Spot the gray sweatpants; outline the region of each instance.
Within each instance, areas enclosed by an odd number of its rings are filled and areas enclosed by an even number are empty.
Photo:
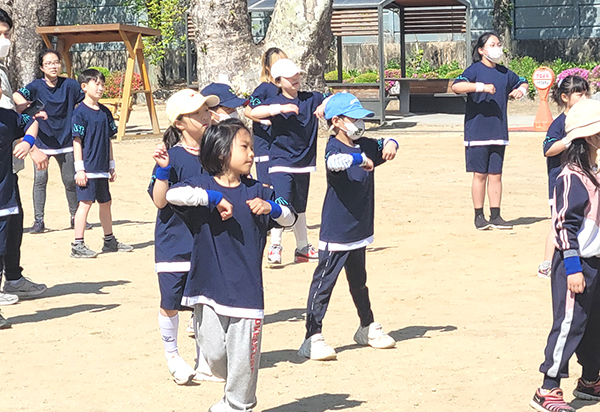
[[[59,154],[48,156],[50,158],[55,158],[59,166],[62,180],[65,190],[70,216],[73,217],[77,211],[78,205],[76,190],[74,162],[74,157],[73,152]],[[35,220],[44,221],[44,212],[46,200],[46,190],[48,179],[48,169],[42,170],[37,170],[34,163],[34,179],[33,192],[34,214]]]
[[[201,348],[208,363],[214,375],[226,380],[223,398],[210,408],[210,412],[224,412],[241,411],[250,412],[257,404],[256,393],[260,355],[260,349],[262,333],[262,319],[252,319],[228,317],[217,314],[209,305],[194,305],[194,317],[196,324],[196,333],[197,345]]]

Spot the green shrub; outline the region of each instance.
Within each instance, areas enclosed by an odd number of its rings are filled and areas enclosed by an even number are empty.
[[[458,77],[458,76],[462,74],[463,70],[459,68],[459,69],[454,70],[450,71],[443,76],[440,75],[440,78],[450,79],[454,79]]]
[[[378,77],[377,73],[365,73],[356,77],[354,80],[355,83],[377,83],[378,79]]]
[[[512,59],[508,65],[509,69],[516,73],[518,75],[525,78],[529,82],[530,88],[529,86],[528,96],[533,99],[536,93],[535,87],[533,87],[532,78],[533,72],[542,65],[534,59],[528,56],[523,57],[516,57]]]
[[[447,75],[451,72],[454,72],[458,70],[460,70],[460,65],[458,61],[452,61],[451,63],[447,64],[443,64],[438,68],[437,72],[440,78],[451,78]]]
[[[401,63],[400,59],[396,58],[393,58],[389,60],[386,65],[386,69],[401,69]]]
[[[328,72],[324,76],[325,80],[331,81],[335,81],[338,80],[338,74],[337,70],[336,70]],[[352,77],[350,75],[347,71],[342,71],[342,80],[346,80]]]

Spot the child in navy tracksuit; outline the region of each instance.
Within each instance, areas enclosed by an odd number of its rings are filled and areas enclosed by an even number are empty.
[[[563,168],[556,181],[553,212],[553,223],[555,235],[555,249],[551,272],[551,282],[553,309],[553,322],[545,351],[545,360],[539,369],[544,375],[542,387],[538,389],[530,405],[539,411],[560,412],[575,412],[574,408],[565,403],[560,385],[561,379],[567,377],[569,360],[575,354],[583,369],[574,394],[579,399],[600,401],[600,203],[600,183],[597,172],[597,152],[600,147],[600,101],[582,99],[570,109],[565,121],[566,143],[567,148],[563,158]]]
[[[251,110],[269,99],[278,95],[280,91],[279,87],[275,84],[275,80],[271,75],[271,67],[277,60],[284,59],[288,59],[286,53],[277,47],[271,47],[262,56],[262,61],[261,82],[258,86],[252,93],[248,105],[245,110],[245,116],[253,120],[253,131],[255,158],[254,160],[256,169],[257,179],[263,183],[271,185],[271,181],[269,173],[269,154],[272,141],[271,130],[271,122],[266,119],[255,119],[251,118]]]
[[[8,239],[11,220],[20,218],[20,207],[17,196],[16,176],[13,172],[13,164],[12,159],[13,153],[18,159],[23,159],[35,142],[38,131],[38,123],[27,116],[21,116],[11,109],[0,108],[0,258],[2,262],[8,251]],[[11,324],[0,315],[0,329],[9,328]],[[13,143],[22,137],[23,141],[19,143],[13,148]]]
[[[508,142],[507,105],[509,97],[520,98],[526,94],[528,85],[526,79],[517,75],[500,63],[503,56],[502,45],[497,35],[488,32],[480,36],[473,50],[473,62],[455,81],[451,89],[456,93],[467,93],[464,138],[466,165],[466,170],[473,173],[472,196],[475,212],[475,226],[479,231],[491,228],[504,229],[513,229],[500,215],[500,207],[502,192],[502,183],[501,179],[505,148]],[[486,189],[486,182],[491,214],[489,222],[484,216],[483,211]]]
[[[255,180],[247,178],[253,163],[252,138],[249,130],[238,119],[229,119],[209,127],[202,138],[200,154],[202,166],[209,176],[199,175],[169,189],[166,198],[187,225],[193,237],[190,272],[186,283],[182,305],[194,306],[194,319],[196,323],[196,338],[214,375],[226,380],[223,399],[209,409],[214,412],[231,411],[251,411],[256,404],[256,388],[260,358],[260,346],[264,313],[264,298],[262,278],[262,259],[268,230],[275,225],[290,226],[295,223],[295,215],[287,206],[276,203],[274,191]]]
[[[316,152],[318,129],[318,116],[322,115],[324,95],[318,92],[299,92],[302,71],[290,59],[280,59],[274,63],[271,69],[272,76],[281,89],[281,93],[264,101],[261,105],[251,110],[251,117],[257,119],[269,119],[271,123],[271,131],[272,141],[269,154],[269,172],[272,186],[278,196],[294,207],[298,215],[298,220],[293,229],[296,239],[295,262],[304,262],[318,260],[318,253],[308,240],[306,217],[306,210],[311,172],[316,171]],[[266,260],[272,264],[281,264],[281,240],[282,229],[271,231],[271,246]]]
[[[543,149],[544,155],[547,159],[548,184],[549,192],[549,203],[552,208],[554,191],[557,177],[562,169],[561,164],[561,155],[566,149],[565,142],[565,120],[570,108],[582,98],[586,98],[590,91],[589,83],[583,78],[578,76],[567,76],[556,84],[552,91],[552,98],[558,106],[564,109],[563,113],[556,117],[548,129],[543,145]],[[554,250],[554,231],[552,228],[547,236],[544,260],[538,267],[538,276],[544,278],[549,278],[551,270],[551,261]]]
[[[319,263],[314,273],[308,297],[305,340],[299,351],[299,355],[315,360],[336,359],[336,351],[325,343],[322,333],[322,323],[339,273],[344,268],[347,276],[351,294],[360,318],[360,327],[353,338],[357,343],[378,348],[390,348],[395,346],[395,340],[383,332],[381,325],[375,322],[370,303],[366,281],[366,246],[373,242],[374,224],[374,167],[395,157],[398,145],[394,139],[378,140],[362,137],[365,127],[362,118],[374,116],[372,112],[365,110],[356,97],[348,93],[340,93],[331,97],[326,104],[324,113],[334,134],[329,139],[326,149],[327,189],[323,206],[319,246]]]
[[[171,126],[164,132],[163,141],[157,148],[153,156],[156,162],[151,182],[148,190],[158,210],[155,231],[155,270],[157,274],[161,298],[158,320],[169,371],[177,384],[182,385],[192,380],[196,382],[214,379],[199,347],[197,347],[197,366],[193,369],[178,353],[178,342],[179,311],[189,270],[192,245],[192,236],[182,219],[178,216],[167,202],[166,193],[170,186],[204,173],[200,163],[199,154],[202,135],[211,122],[210,106],[218,106],[219,98],[213,95],[206,96],[189,89],[184,89],[171,96],[166,104],[166,111]],[[191,320],[191,335],[195,332]]]

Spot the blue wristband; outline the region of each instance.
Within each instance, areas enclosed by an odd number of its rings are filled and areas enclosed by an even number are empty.
[[[213,207],[219,204],[223,198],[223,196],[221,192],[210,190],[206,190],[208,196],[209,206]]]
[[[388,140],[387,138],[386,144],[391,141],[395,143],[397,147],[398,148],[399,148],[399,144],[398,143],[395,139],[391,138],[389,138]]]
[[[282,209],[280,205],[275,202],[270,200],[266,200],[271,206],[271,212],[268,214],[274,219],[276,219],[280,217],[282,213]]]
[[[170,175],[171,166],[170,165],[166,167],[158,167],[156,170],[155,175],[156,179],[161,180],[168,180]]]
[[[579,256],[570,256],[564,258],[564,264],[566,275],[569,275],[577,273],[582,272],[582,268],[581,263]]]
[[[34,145],[36,138],[33,136],[29,134],[26,134],[23,138],[22,140],[28,143],[30,146],[31,147]]]
[[[364,159],[363,158],[361,153],[352,153],[351,155],[353,159],[352,164],[352,166],[362,165]]]

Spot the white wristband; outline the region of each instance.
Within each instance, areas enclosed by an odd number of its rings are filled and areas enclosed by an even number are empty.
[[[81,171],[85,171],[84,162],[83,160],[79,161],[75,161],[74,164],[75,171],[77,172]]]
[[[570,146],[572,142],[573,141],[568,141],[566,137],[561,140],[565,147],[566,148],[568,149]]]
[[[517,90],[521,91],[523,95],[523,97],[528,94],[528,89],[523,86],[520,86]]]
[[[366,166],[368,161],[368,159],[365,153],[363,153],[365,152],[361,153],[361,156],[363,160],[361,164],[360,163],[360,167]]]
[[[270,115],[273,116],[277,115],[281,113],[281,104],[273,104],[269,106],[270,110]]]
[[[115,165],[116,165],[114,160],[110,160],[109,163],[109,169],[113,170],[115,169]]]
[[[476,92],[480,93],[484,91],[485,85],[484,83],[480,82],[476,82],[475,84],[476,88],[475,92]]]
[[[271,125],[271,122],[270,121],[265,119],[261,119],[260,122],[260,124],[267,125]]]

